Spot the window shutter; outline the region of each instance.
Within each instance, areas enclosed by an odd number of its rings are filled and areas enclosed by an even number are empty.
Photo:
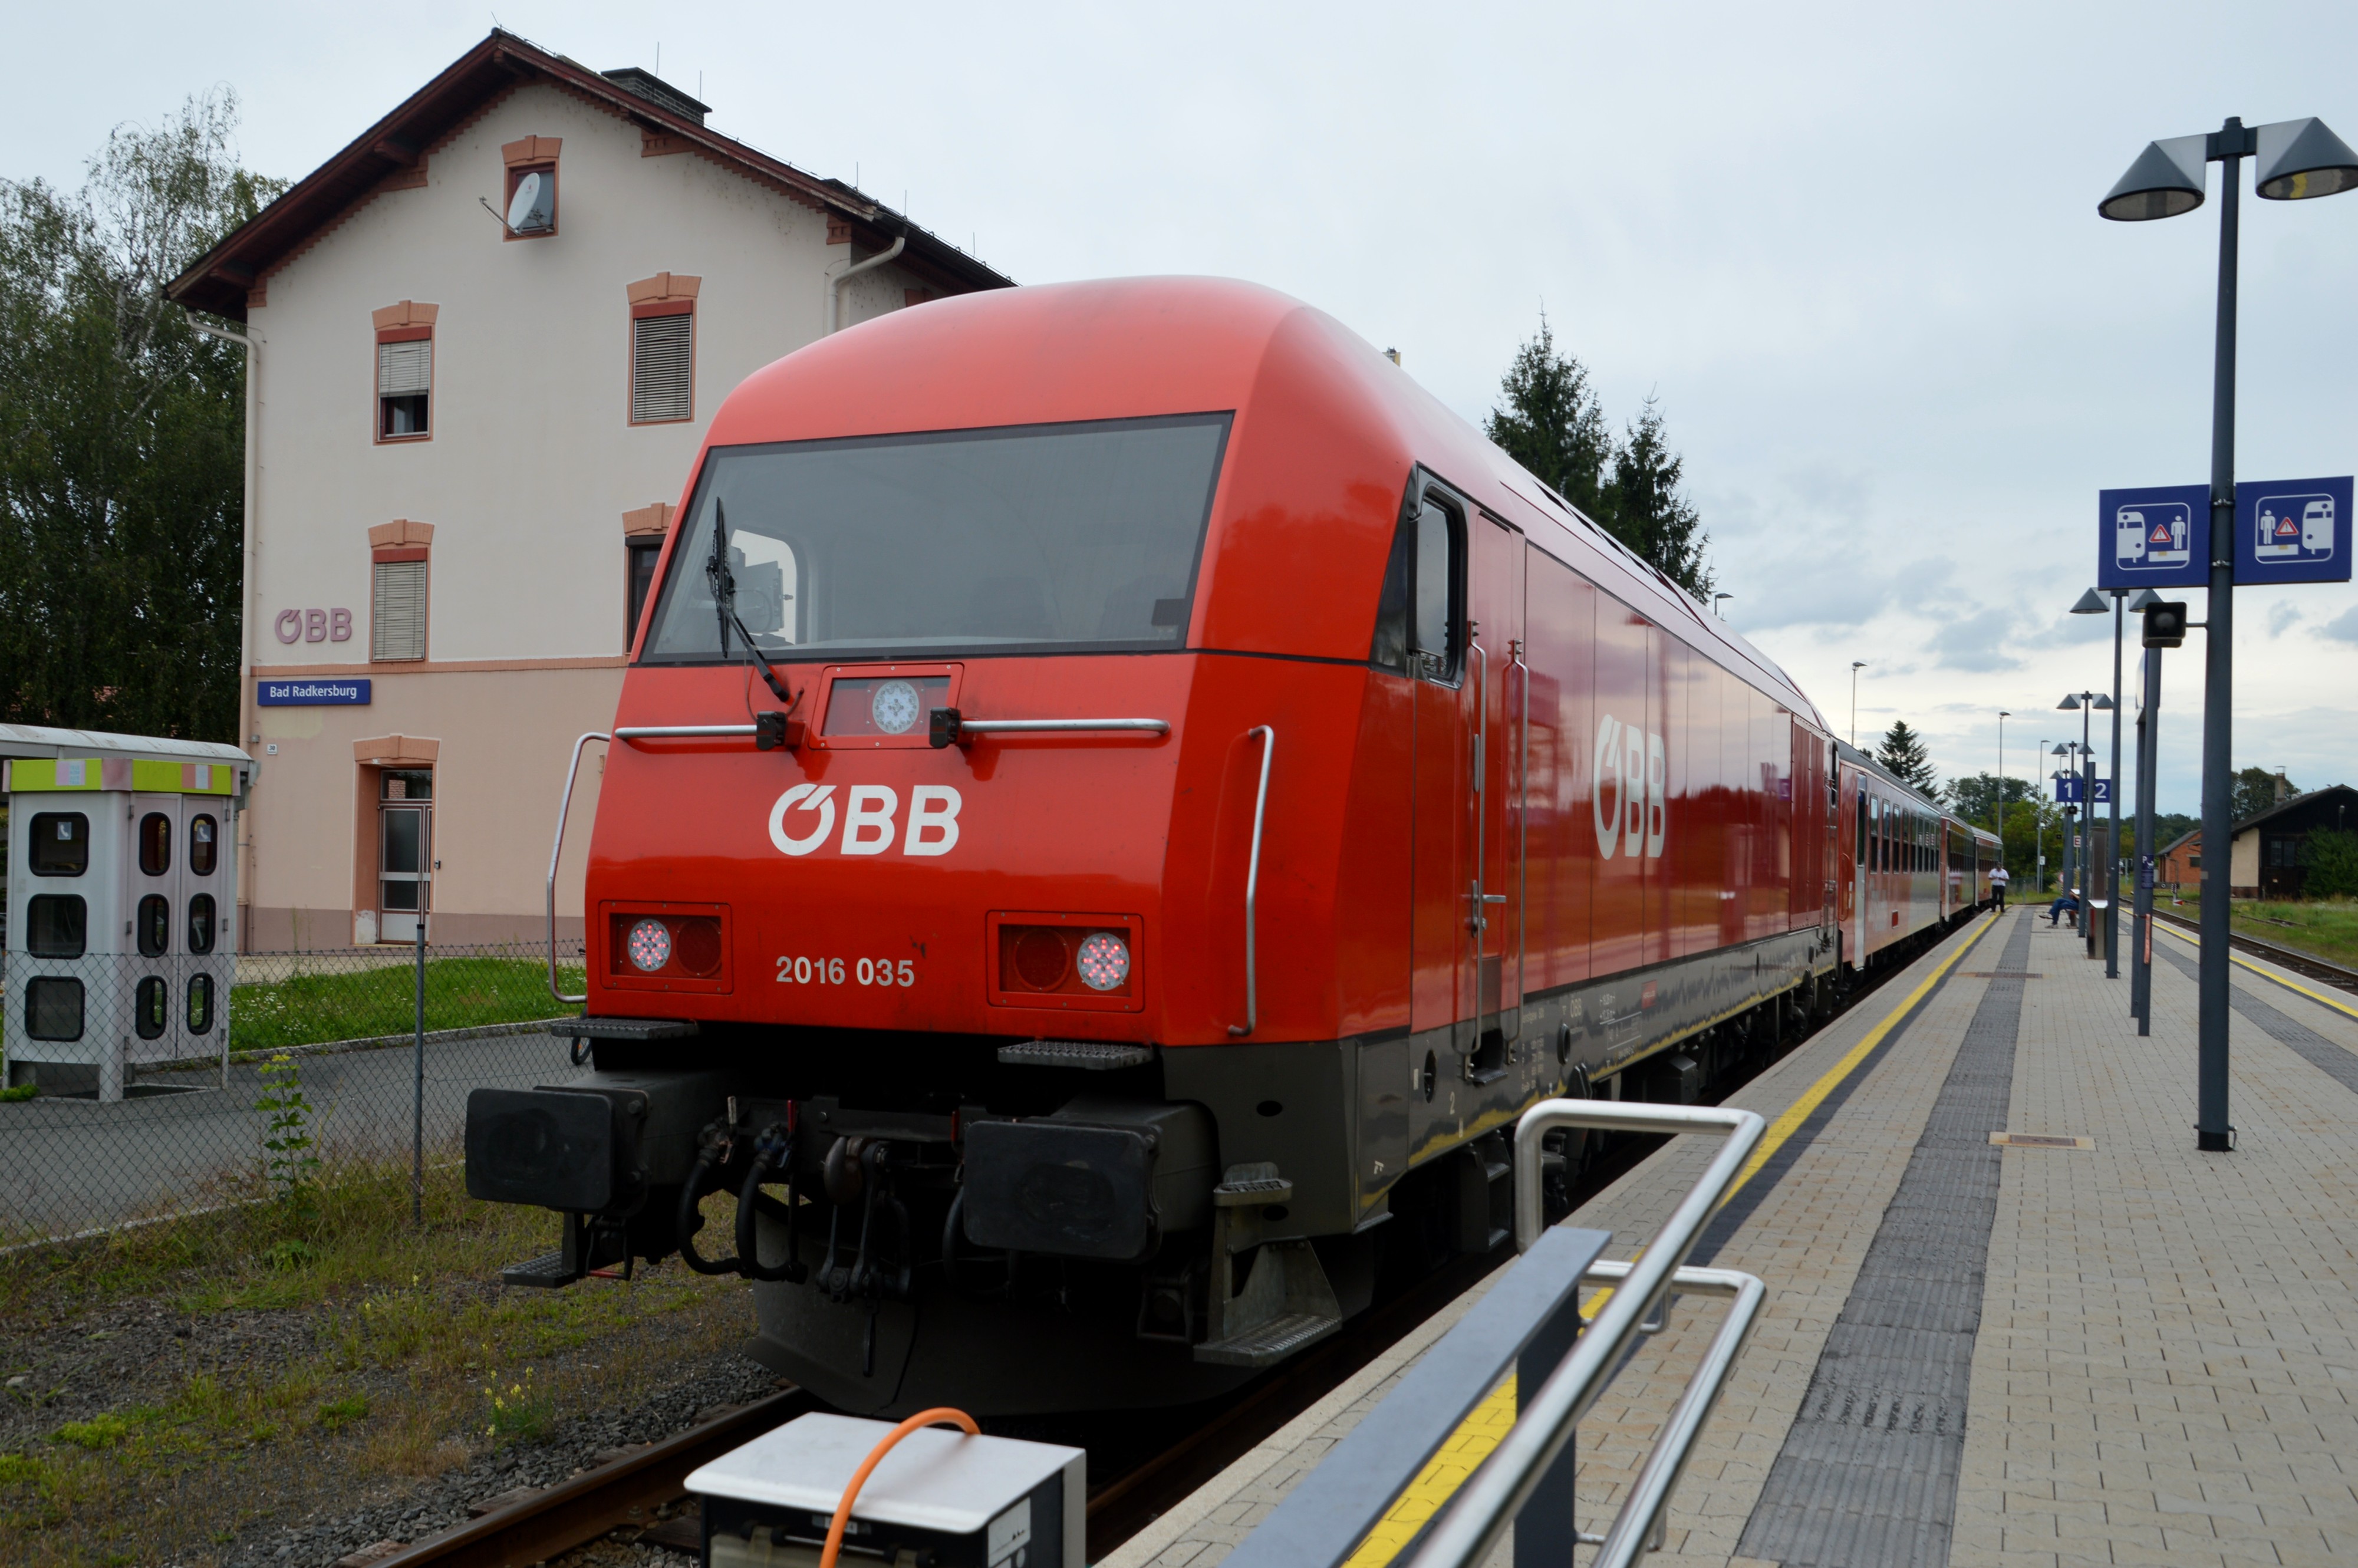
[[[379,396],[423,395],[430,390],[432,353],[431,338],[379,344]]]
[[[419,660],[426,656],[427,564],[426,560],[378,562],[373,567],[372,621],[372,658],[375,660]]]
[[[631,421],[636,423],[689,419],[692,412],[691,388],[693,311],[674,314],[636,318],[633,321],[632,400]]]

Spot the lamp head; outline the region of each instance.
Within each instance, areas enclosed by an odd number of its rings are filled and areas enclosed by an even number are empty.
[[[2103,613],[2108,607],[2098,589],[2092,588],[2084,592],[2078,601],[2071,607],[2071,613],[2075,614]]]
[[[2150,588],[2140,589],[2129,599],[2126,608],[2131,612],[2142,613],[2149,606],[2162,602],[2158,593]]]
[[[2063,743],[2060,742],[2054,747],[2051,754],[2061,757],[2069,755],[2071,751],[2071,743]]]
[[[2091,705],[2093,709],[2100,711],[2113,710],[2115,705],[2107,694],[2098,693]]]
[[[2264,199],[2282,200],[2299,200],[2333,194],[2358,188],[2358,154],[2314,117],[2256,126],[2255,192]]]
[[[2082,706],[2081,697],[2076,694],[2071,694],[2067,696],[2058,706],[2059,710],[2078,710]]]
[[[1865,667],[1866,663],[1866,661],[1855,661],[1851,662],[1851,667],[1855,670]]]
[[[2098,206],[2101,216],[2114,221],[2136,222],[2177,216],[2199,207],[2203,202],[2207,139],[2203,135],[2151,142]]]

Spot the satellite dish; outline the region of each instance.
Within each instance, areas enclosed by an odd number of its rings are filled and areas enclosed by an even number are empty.
[[[553,228],[554,182],[539,171],[525,173],[520,179],[506,213],[505,222],[511,232],[517,234],[545,232]]]

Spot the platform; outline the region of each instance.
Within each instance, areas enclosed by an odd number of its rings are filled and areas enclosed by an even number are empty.
[[[2350,1563],[2358,1556],[2358,1000],[2237,954],[2232,1029],[2234,1153],[2198,1154],[2194,1136],[2195,946],[2167,933],[2156,937],[2154,1033],[2140,1040],[2126,1014],[2127,987],[2029,909],[1969,925],[1731,1099],[1771,1122],[1753,1170],[1710,1225],[1693,1258],[1765,1278],[1769,1300],[1672,1504],[1663,1560],[1729,1564]],[[1463,1298],[1104,1561],[1111,1568],[1213,1568],[1470,1304]],[[1718,1321],[1715,1303],[1683,1302],[1597,1403],[1580,1430],[1582,1527],[1601,1528]],[[1710,1156],[1703,1139],[1676,1141],[1582,1208],[1571,1223],[1614,1232],[1612,1256],[1629,1257]],[[1353,1560],[1355,1568],[1388,1563],[1512,1418],[1510,1388],[1476,1413]],[[1992,1134],[2048,1141],[2002,1146]]]

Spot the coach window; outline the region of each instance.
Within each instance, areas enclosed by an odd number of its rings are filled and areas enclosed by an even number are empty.
[[[188,852],[189,871],[196,875],[204,876],[211,874],[217,862],[217,822],[211,814],[200,814],[193,817],[189,825]]]
[[[142,957],[157,957],[165,955],[168,949],[170,924],[169,902],[160,894],[151,894],[142,898],[137,904],[135,921],[137,948]]]

